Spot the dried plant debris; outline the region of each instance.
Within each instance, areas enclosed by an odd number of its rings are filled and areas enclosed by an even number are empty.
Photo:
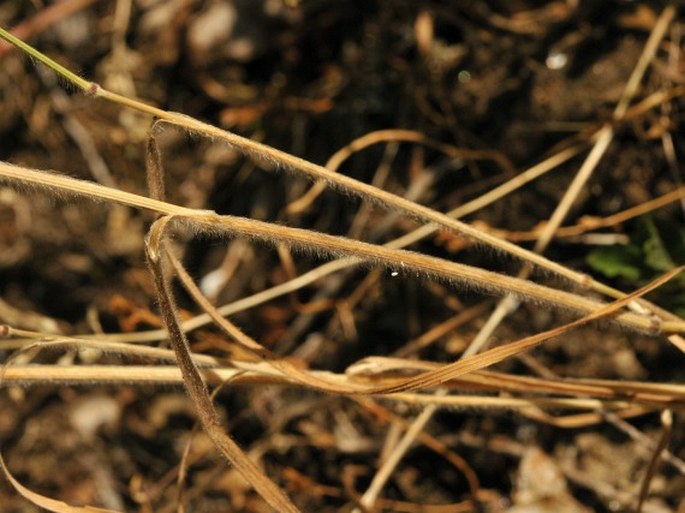
[[[320,0],[63,1],[42,3],[5,2],[0,9],[0,62],[0,457],[1,512],[368,511],[419,512],[655,512],[684,510],[683,384],[683,150],[683,30],[678,8],[639,1],[601,5],[573,2],[324,2]]]
[[[569,493],[567,480],[553,459],[548,456],[538,448],[534,447],[525,452],[518,469],[515,480],[515,490],[513,494],[513,505],[508,511],[512,513],[539,512],[589,513],[590,510],[582,505]]]

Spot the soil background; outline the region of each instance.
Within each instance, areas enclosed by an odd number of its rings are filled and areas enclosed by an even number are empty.
[[[0,3],[0,24],[71,69],[109,89],[198,118],[320,164],[356,139],[378,130],[409,130],[464,151],[459,158],[430,145],[391,141],[354,151],[340,171],[444,212],[457,207],[574,143],[582,143],[610,117],[664,5],[658,2],[428,1],[230,0],[44,1]],[[13,475],[28,488],[69,503],[140,512],[187,512],[269,511],[261,499],[217,455],[210,441],[197,428],[192,406],[179,386],[97,385],[76,387],[48,384],[4,387],[0,394],[0,448]],[[519,412],[472,409],[438,411],[425,430],[461,459],[462,467],[420,443],[410,450],[383,491],[377,511],[632,511],[661,427],[658,413],[568,429],[529,419]],[[68,334],[130,332],[161,327],[153,284],[146,268],[143,241],[153,216],[123,207],[110,207],[3,186],[0,190],[0,321],[19,329]],[[418,351],[413,344],[438,324],[488,298],[391,270],[355,269],[316,282],[295,293],[235,314],[231,319],[264,345],[309,367],[339,372],[365,356],[398,354],[439,362],[455,361],[488,318],[484,313],[437,337]],[[367,404],[290,387],[227,385],[216,401],[231,434],[304,511],[348,511],[369,485],[394,429],[383,411],[412,420],[421,410],[382,400]],[[150,118],[77,93],[4,43],[0,47],[0,159],[146,194],[145,163]],[[328,189],[301,211],[287,209],[311,184],[266,162],[248,159],[226,145],[161,125],[153,130],[162,153],[169,202],[382,243],[417,227],[415,221]],[[616,137],[563,224],[573,225],[590,216],[607,217],[682,186],[683,100],[679,96],[616,126]],[[683,355],[664,339],[602,326],[588,326],[496,367],[521,374],[679,383],[685,378]],[[248,241],[192,237],[177,241],[188,269],[219,306],[276,285],[325,262],[323,256],[278,250]],[[468,221],[510,237],[529,232],[550,217],[580,165],[585,152],[544,177],[468,217]],[[629,291],[643,282],[624,276],[610,278],[587,264],[588,255],[603,245],[629,245],[644,224],[634,219],[594,233],[555,240],[545,255]],[[676,462],[659,466],[643,511],[685,511],[685,436],[677,410],[669,448]],[[635,98],[683,85],[683,12],[678,12]],[[515,275],[519,263],[440,232],[411,247],[418,251]],[[542,331],[572,317],[525,304],[498,329],[490,346]],[[223,356],[238,351],[219,331],[207,326],[192,335],[193,350]],[[37,363],[150,363],[75,351],[40,354]],[[4,482],[0,483],[0,512],[39,511]],[[673,202],[656,212],[659,225],[683,229],[683,203]],[[183,488],[177,482],[180,461],[189,438],[193,439]],[[193,316],[201,310],[178,288],[181,315]],[[653,299],[672,309],[682,292],[672,290]],[[475,503],[469,475],[477,477],[479,489]],[[227,281],[216,286],[216,269],[224,269]],[[6,360],[15,348],[0,345],[0,357]],[[565,287],[544,275],[538,280]]]

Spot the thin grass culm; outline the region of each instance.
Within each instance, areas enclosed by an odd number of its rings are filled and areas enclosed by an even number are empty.
[[[158,294],[160,307],[188,392],[196,407],[201,424],[208,435],[227,460],[236,467],[248,483],[252,484],[269,505],[278,511],[295,512],[299,511],[283,492],[247,457],[233,440],[226,433],[217,415],[208,391],[192,358],[188,342],[180,326],[177,315],[177,310],[165,271],[160,238],[164,225],[171,218],[163,217],[150,228],[150,236],[146,244],[146,251],[150,268],[153,275]]]
[[[622,8],[613,20],[601,24],[572,2],[553,8],[523,4],[514,11],[477,1],[472,12],[435,2],[397,6],[384,2],[367,11],[293,1],[173,3],[116,1],[111,15],[89,0],[76,0],[0,37],[39,66],[38,73],[10,54],[0,92],[6,127],[26,126],[31,136],[7,137],[0,174],[0,405],[5,413],[0,441],[0,472],[9,481],[8,511],[22,511],[26,503],[55,513],[235,511],[255,512],[499,511],[504,503],[517,511],[651,510],[681,500],[670,490],[685,471],[675,427],[685,404],[685,387],[678,382],[677,361],[685,350],[682,180],[679,175],[678,116],[685,89],[678,85],[682,25],[673,6]],[[97,83],[65,67],[70,45],[59,22],[79,10],[88,15],[70,22],[113,27],[78,58]],[[54,23],[57,45],[45,53],[24,42]],[[616,44],[590,56],[580,54],[597,32]],[[231,14],[236,26],[220,35],[207,28]],[[192,92],[171,81],[192,75]],[[499,297],[505,299],[489,321],[486,316]],[[49,476],[58,460],[65,475]],[[624,143],[645,149],[644,159]],[[597,463],[598,452],[616,468]],[[64,95],[63,85],[84,95]],[[387,99],[397,111],[386,117]]]
[[[514,294],[522,299],[574,312],[588,313],[602,308],[602,303],[574,294],[477,268],[413,252],[373,245],[350,239],[233,216],[220,216],[210,211],[197,211],[92,183],[65,177],[52,173],[23,168],[0,162],[0,178],[19,185],[27,185],[67,197],[71,195],[101,201],[112,201],[125,205],[151,210],[160,214],[175,216],[183,223],[184,218],[192,230],[194,226],[201,226],[204,232],[216,235],[239,235],[274,244],[286,243],[302,251],[336,257],[348,256],[368,265],[383,265],[399,273],[417,273],[426,277],[440,279],[478,291],[497,295]],[[628,312],[615,316],[617,322],[633,329],[650,332],[685,333],[685,322],[675,321],[664,321]]]
[[[179,113],[169,112],[106,90],[94,82],[89,82],[82,79],[75,80],[75,75],[36,50],[32,48],[32,56],[40,55],[40,61],[87,94],[146,113],[180,128],[206,136],[210,138],[223,141],[249,156],[265,160],[292,172],[301,173],[313,180],[320,180],[346,193],[352,194],[374,202],[387,208],[399,210],[410,216],[426,222],[431,222],[497,250],[514,256],[584,286],[590,286],[606,293],[610,290],[586,276],[551,261],[544,257],[486,233],[431,209],[386,192],[338,173],[332,173],[325,168],[263,144],[224,130]],[[0,27],[0,37],[15,45],[20,41]],[[27,46],[23,42],[20,47]]]

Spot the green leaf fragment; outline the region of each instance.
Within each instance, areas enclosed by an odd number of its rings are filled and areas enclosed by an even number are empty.
[[[640,248],[632,244],[630,245],[617,245],[602,247],[595,250],[587,256],[587,263],[595,270],[610,278],[622,277],[632,281],[639,281],[643,274],[642,272],[644,255]]]

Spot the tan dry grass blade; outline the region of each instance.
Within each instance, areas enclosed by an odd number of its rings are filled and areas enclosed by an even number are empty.
[[[15,479],[6,466],[1,454],[0,455],[0,466],[6,478],[10,483],[22,496],[35,505],[46,510],[57,513],[122,513],[117,511],[113,510],[88,506],[72,506],[64,502],[47,497],[32,491]]]
[[[513,294],[523,299],[574,312],[589,313],[602,308],[604,304],[581,296],[489,271],[413,252],[369,244],[350,239],[233,216],[220,216],[210,211],[195,210],[48,172],[39,171],[0,162],[0,177],[11,183],[47,189],[54,195],[83,197],[88,199],[112,201],[129,206],[148,209],[161,214],[175,216],[175,221],[185,225],[190,229],[218,235],[239,235],[272,243],[285,243],[303,251],[314,252],[332,256],[352,256],[371,265],[383,265],[398,271],[434,278],[469,287],[490,294]],[[641,331],[674,333],[685,332],[685,321],[662,321],[633,313],[619,313],[612,319],[621,324]]]
[[[615,301],[588,315],[568,324],[492,349],[480,354],[464,358],[454,363],[446,365],[434,371],[430,371],[404,381],[394,386],[379,389],[377,393],[389,393],[400,392],[438,386],[449,380],[484,368],[504,360],[538,345],[551,338],[615,312],[637,298],[659,287],[684,270],[685,266],[681,266],[668,272],[644,287],[621,299]]]
[[[202,309],[213,319],[215,323],[222,331],[245,349],[253,354],[262,361],[272,366],[276,372],[280,372],[294,381],[311,388],[337,394],[346,394],[358,392],[363,393],[364,388],[352,383],[342,386],[335,382],[318,378],[305,370],[301,369],[269,350],[247,335],[231,322],[222,316],[216,309],[203,295],[178,259],[169,251],[165,249],[169,260],[185,289]]]
[[[191,355],[185,338],[179,339],[184,346],[178,347],[179,338],[173,338],[178,326],[168,319],[169,315],[176,316],[167,286],[167,282],[162,274],[154,274],[154,278],[165,281],[156,285],[166,288],[160,290],[160,305],[174,343],[175,355],[168,351],[162,349],[128,345],[120,343],[99,343],[66,337],[50,337],[52,341],[34,342],[17,351],[4,363],[0,372],[0,384],[7,381],[6,376],[10,370],[11,363],[21,354],[39,351],[43,349],[87,347],[118,353],[164,360],[175,359],[180,366],[172,371],[180,370],[183,381],[198,411],[203,428],[228,460],[273,508],[279,511],[292,512],[299,511],[272,481],[247,457],[233,440],[225,433],[214,408],[198,369],[197,361],[212,364],[217,363],[217,359],[200,355]],[[36,334],[1,326],[0,333],[5,336],[16,334],[30,335],[32,339]],[[126,367],[116,366],[119,377],[131,381],[130,371]],[[53,382],[57,372],[42,375],[42,379],[47,382]],[[151,262],[150,266],[155,272],[160,272],[161,267],[155,268],[155,262]],[[96,374],[95,379],[100,381],[102,376]],[[72,513],[77,513],[77,510],[63,510]],[[149,375],[149,370],[145,368],[145,373]]]
[[[182,384],[182,377],[178,368],[164,365],[135,366],[91,365],[17,365],[13,363],[20,355],[43,350],[96,349],[104,353],[148,359],[152,362],[176,360],[172,350],[98,340],[91,340],[62,336],[51,336],[2,326],[5,336],[14,338],[12,346],[21,348],[3,365],[0,377],[0,384],[30,385],[40,383],[83,385],[122,383],[145,385]],[[354,364],[342,375],[324,371],[297,369],[296,376],[282,361],[272,360],[248,362],[192,353],[192,359],[199,368],[205,382],[218,385],[229,380],[239,384],[261,384],[304,385],[321,391],[357,395],[376,391],[383,386],[396,385],[406,379],[406,373],[433,371],[444,366],[437,363],[396,358],[370,357]],[[442,384],[447,388],[459,390],[505,391],[511,394],[528,394],[527,400],[539,401],[529,394],[551,394],[585,398],[611,402],[627,400],[648,408],[659,408],[665,405],[675,407],[685,404],[685,386],[676,384],[587,379],[549,379],[505,374],[481,370],[451,379]],[[433,403],[432,397],[406,394],[393,394],[391,400],[418,403]],[[587,403],[575,399],[565,403],[559,403],[558,407],[588,407]],[[437,400],[442,404],[458,406],[462,396]],[[0,343],[0,348],[10,348],[7,341]],[[541,398],[539,405],[545,404],[545,398]],[[483,403],[483,408],[495,405]]]
[[[568,407],[589,407],[585,400],[599,400],[605,403],[627,401],[645,408],[658,409],[668,406],[679,407],[685,406],[685,386],[676,384],[629,382],[605,380],[548,380],[479,371],[443,382],[444,387],[461,392],[467,390],[503,391],[512,394],[527,394],[525,400],[535,401],[539,400],[529,394],[551,394],[585,398],[563,403]],[[45,364],[41,365],[15,365],[5,368],[3,379],[5,385],[31,386],[36,384],[83,385],[124,384],[143,386],[152,385],[182,385],[182,378],[179,368],[169,365],[126,365],[77,365],[70,366]],[[276,385],[299,386],[300,381],[275,372],[270,364],[234,362],[232,367],[199,368],[205,382],[216,386],[227,380],[239,385]],[[362,386],[358,381],[359,377],[336,374],[323,371],[307,371],[315,378],[337,383],[341,388],[349,385],[350,393],[359,397],[358,389]],[[396,385],[406,379],[391,375],[383,378],[374,378],[370,385],[366,377],[363,385],[371,393],[384,386]],[[393,393],[387,397],[401,403],[405,398],[412,403],[430,403],[433,396]],[[446,404],[452,402],[456,407],[461,396],[437,401]],[[548,398],[540,397],[543,404]]]
[[[428,223],[433,223],[446,229],[470,238],[486,246],[511,255],[585,287],[590,287],[604,294],[614,295],[615,291],[588,276],[565,267],[542,256],[489,234],[434,210],[344,175],[332,172],[321,166],[255,141],[248,139],[185,115],[160,109],[137,100],[108,91],[94,82],[90,82],[80,77],[6,31],[0,28],[0,37],[21,49],[53,70],[85,93],[150,115],[186,130],[203,135],[211,139],[223,141],[248,156],[271,163],[277,167],[300,174],[314,180],[321,181],[341,191],[375,203],[386,208],[398,210],[412,217]]]
[[[173,351],[166,349],[102,340],[85,339],[60,335],[54,335],[18,329],[5,325],[0,325],[0,337],[5,338],[12,338],[17,343],[12,346],[5,341],[0,341],[0,349],[19,349],[4,362],[3,367],[9,367],[19,354],[32,351],[66,349],[93,349],[108,354],[141,358],[152,362],[165,361],[176,361]],[[193,358],[200,367],[215,367],[230,364],[230,360],[203,354],[194,354]],[[0,373],[0,385],[4,376]]]
[[[358,259],[347,257],[326,263],[286,282],[217,308],[218,312],[225,317],[239,312],[300,289],[328,275],[359,264]],[[577,155],[582,150],[579,145],[562,151],[526,170],[507,182],[493,189],[487,193],[448,212],[449,217],[460,218],[487,206],[548,172]],[[438,225],[429,223],[383,245],[394,249],[402,249],[438,231]],[[166,338],[166,331],[157,329],[133,333],[105,335],[121,341],[134,342],[150,342]],[[191,319],[183,321],[183,330],[188,332],[206,325],[213,320],[208,314],[201,314]]]
[[[353,256],[368,264],[385,266],[396,271],[401,275],[410,273],[434,279],[444,280],[460,287],[472,288],[476,291],[496,295],[513,294],[523,300],[532,301],[575,312],[590,313],[603,308],[605,304],[573,294],[482,269],[414,252],[387,248],[340,237],[237,217],[199,214],[192,217],[175,219],[180,225],[187,223],[189,228],[212,234],[240,235],[269,243],[282,242],[302,251],[318,251],[324,255],[337,256]],[[632,313],[618,313],[612,320],[636,329],[651,332],[662,330],[666,332],[679,332],[685,327],[685,323],[680,321],[661,321]]]
[[[397,209],[411,216],[472,238],[485,245],[509,254],[548,271],[612,297],[622,297],[622,293],[591,278],[554,262],[534,252],[529,251],[451,218],[446,215],[351,178],[331,172],[325,168],[263,144],[253,141],[182,114],[166,111],[137,100],[108,91],[96,83],[85,80],[0,27],[0,37],[50,68],[83,92],[148,114],[182,128],[202,134],[213,139],[222,140],[247,155],[270,162],[275,165],[326,183],[345,192],[377,203],[387,208]],[[614,121],[619,122],[626,113],[630,97],[649,61],[644,52],[614,115]],[[675,10],[669,5],[662,13],[657,26],[650,37],[649,48],[655,48],[659,33],[663,32],[673,18]],[[671,337],[671,341],[684,351],[685,344],[680,337]],[[673,316],[657,310],[658,314],[676,322]],[[601,136],[602,128],[592,137]]]
[[[577,379],[553,379],[505,374],[498,372],[479,370],[446,381],[443,386],[459,389],[494,391],[505,391],[509,393],[538,394],[551,394],[602,399],[629,399],[641,404],[661,405],[678,403],[685,404],[685,386],[677,384],[632,382],[628,381]],[[346,373],[351,379],[360,379],[378,388],[381,382],[399,382],[406,377],[406,373],[413,371],[419,372],[434,371],[445,365],[432,362],[378,357],[368,357],[347,368]]]
[[[635,299],[681,271],[676,269],[653,284],[609,305],[525,281],[417,253],[362,243],[354,240],[209,212],[184,208],[161,201],[164,197],[160,156],[151,138],[149,152],[148,176],[152,200],[83,182],[0,163],[0,173],[13,183],[32,184],[53,194],[60,190],[65,197],[73,195],[149,209],[166,216],[152,225],[146,245],[150,269],[154,278],[162,312],[184,383],[198,411],[203,427],[221,452],[273,507],[280,511],[298,511],[286,495],[250,460],[224,431],[207,390],[204,373],[198,368],[198,358],[191,353],[170,287],[167,262],[176,265],[178,275],[188,281],[182,266],[169,255],[165,243],[167,226],[223,236],[245,236],[272,244],[287,244],[297,249],[326,256],[347,256],[346,264],[385,265],[395,270],[442,280],[494,294],[515,294],[520,298],[588,315],[572,323],[407,379],[365,386],[350,380],[323,379],[280,360],[253,340],[245,337],[198,294],[194,294],[199,304],[231,336],[240,341],[264,361],[268,377],[330,392],[392,394],[391,399],[424,404],[441,399],[405,392],[452,382],[467,373],[506,359],[570,329],[606,316],[621,324],[645,331],[685,332],[685,322],[671,317],[664,322],[645,315],[618,312]],[[183,129],[226,142],[247,155],[268,161],[275,166],[319,180],[341,191],[401,212],[428,223],[422,228],[430,230],[440,227],[468,236],[481,243],[606,294],[615,295],[616,291],[547,259],[423,206],[272,148],[180,114],[165,111],[108,91],[77,76],[0,30],[1,35],[54,69],[87,93],[149,114]],[[629,408],[630,402],[548,398],[538,399],[496,399],[491,401],[491,406],[525,409],[541,407]],[[468,399],[488,403],[482,398],[449,397],[444,404],[469,404]],[[78,343],[64,338],[53,345]],[[609,143],[600,130],[600,142]],[[623,108],[616,121],[626,112],[627,100]],[[189,282],[186,286],[195,293],[194,283]],[[541,392],[528,382],[531,391]]]
[[[372,145],[384,142],[411,142],[435,149],[452,158],[463,158],[475,160],[490,160],[496,163],[502,170],[510,175],[514,175],[515,171],[511,162],[501,154],[493,151],[470,150],[458,148],[432,139],[419,132],[409,130],[394,129],[390,130],[379,130],[368,133],[356,139],[336,152],[329,158],[324,167],[333,172],[337,171],[340,167],[352,154]],[[300,213],[307,209],[326,188],[326,182],[318,182],[299,198],[287,205],[286,211],[291,214]]]
[[[555,239],[578,236],[588,232],[604,228],[614,227],[634,218],[641,216],[663,207],[670,203],[685,199],[685,186],[681,186],[660,196],[606,217],[587,217],[581,218],[579,223],[558,228],[554,233]],[[531,230],[525,231],[518,231],[502,230],[495,228],[486,228],[501,238],[517,242],[537,240],[546,225],[542,223]]]

